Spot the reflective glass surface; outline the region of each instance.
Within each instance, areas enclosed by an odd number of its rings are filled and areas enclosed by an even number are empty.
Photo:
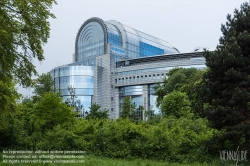
[[[130,97],[132,104],[134,104],[136,109],[137,109],[141,106],[143,106],[143,86],[126,86],[128,87],[123,87],[119,89],[120,102],[119,100],[120,109],[121,111],[122,106],[125,96],[130,96]],[[149,109],[150,107],[152,111],[153,109],[154,114],[160,114],[160,112],[159,108],[156,107],[156,100],[157,96],[153,94],[156,92],[155,91],[153,87],[155,86],[155,84],[151,84],[150,86],[149,84]]]
[[[79,36],[78,41],[78,47],[77,45],[78,52],[77,59],[78,61],[82,60],[86,60],[90,59],[88,57],[98,56],[99,55],[103,55],[104,53],[104,33],[102,28],[100,24],[96,22],[90,22],[83,28]]]
[[[57,91],[61,88],[58,87],[60,86],[59,81],[60,78],[58,77],[57,76],[54,80],[55,87]]]
[[[103,21],[106,27],[107,32],[108,33],[104,35],[104,31],[99,23],[100,22],[92,21],[85,25],[81,31],[79,36],[77,40],[78,40],[78,45],[76,46],[77,50],[77,61],[84,61],[84,65],[94,65],[96,64],[95,60],[96,56],[103,55],[104,53],[104,44],[107,43],[110,45],[109,51],[117,55],[122,55],[123,57],[136,58],[164,54],[178,53],[178,50],[173,47],[168,43],[164,41],[152,36],[132,28],[122,24],[116,21]],[[104,41],[104,36],[107,34],[107,41]]]
[[[140,108],[138,107],[143,106],[143,96],[141,95],[137,95],[139,96],[130,96],[131,102],[135,107],[136,108]],[[122,106],[125,96],[123,97],[118,98],[120,99],[119,106],[120,104],[120,112],[122,110]]]
[[[142,119],[143,114],[142,113],[141,107],[143,106],[143,86],[126,86],[128,87],[123,87],[119,88],[119,102],[120,110],[121,112],[123,102],[125,97],[128,96],[130,97],[131,101],[132,104],[134,105],[136,110],[135,110],[137,118]]]
[[[153,110],[154,114],[158,114],[161,113],[159,108],[156,107],[156,102],[157,96],[153,94],[155,94],[154,86],[157,84],[151,84],[153,85],[149,85],[149,107]]]
[[[75,94],[78,95],[93,95],[94,91],[93,92],[93,88],[80,88],[82,89],[76,88],[75,90]],[[62,95],[70,95],[69,90],[67,89],[61,89],[60,91]]]
[[[115,54],[117,54],[117,56],[120,55],[126,55],[126,53],[125,49],[121,48],[123,47],[114,46],[116,45],[111,45],[110,49],[111,47],[111,52]]]
[[[54,73],[56,74],[54,76],[56,77],[54,78],[59,77],[59,68],[56,68]],[[52,77],[53,77],[53,76],[52,75]]]
[[[105,21],[106,28],[107,26],[108,36],[108,43],[112,45],[121,46],[122,44],[120,33],[117,27],[116,26],[111,24],[112,23],[106,22]]]
[[[88,111],[90,106],[91,106],[91,101],[94,91],[94,67],[92,66],[65,66],[54,69],[50,72],[54,78],[54,82],[57,89],[60,91],[64,101],[66,101],[70,96],[71,95],[69,91],[68,87],[73,87],[75,91],[76,99],[79,100],[85,111]],[[55,73],[54,75],[52,74]]]
[[[122,26],[124,27],[127,37],[127,56],[131,58],[136,58],[148,56],[163,54],[167,54],[178,53],[178,51],[176,49],[166,42],[157,38],[142,32],[134,29],[125,25]]]
[[[150,94],[154,95],[155,93],[155,89],[153,88],[157,85],[156,84],[153,84],[149,85],[149,94]]]
[[[109,43],[113,45],[118,45],[119,46],[121,42],[120,40],[120,36],[112,33],[108,33],[108,43]]]
[[[119,88],[119,92],[120,96],[127,96],[138,95],[142,95],[143,93],[143,86],[126,86],[128,87],[123,87]]]
[[[140,109],[143,105],[143,86],[126,86],[128,87],[123,87],[119,88],[119,102],[120,110],[122,109],[122,105],[125,97],[128,96],[130,97],[132,104],[134,104],[136,109],[136,115],[138,112],[138,118],[142,119],[142,111],[140,111]],[[151,84],[150,86],[149,84],[148,98],[149,96],[149,105],[148,105],[151,109],[155,115],[158,114],[160,114],[160,112],[159,108],[156,107],[156,100],[157,96],[153,94],[155,93],[155,91],[153,87],[155,86],[155,84]]]
[[[95,79],[91,76],[64,76],[59,78],[61,79],[59,80],[60,84],[60,89],[67,89],[69,85],[70,86],[73,86],[75,88],[93,88],[94,80]]]
[[[156,102],[157,96],[155,95],[151,95],[149,96],[150,102],[149,107],[151,108],[155,115],[156,114],[160,114],[161,113],[159,108],[156,107]]]
[[[140,57],[145,57],[155,55],[159,55],[164,54],[164,50],[162,49],[151,45],[140,41],[139,43],[140,51]]]
[[[81,104],[83,107],[82,111],[86,111],[89,112],[89,107],[91,106],[92,96],[77,96],[76,100],[80,100],[81,102]],[[65,102],[67,100],[68,96],[63,96],[63,101]]]

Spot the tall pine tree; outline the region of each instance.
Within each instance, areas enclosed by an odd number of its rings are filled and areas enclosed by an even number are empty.
[[[222,25],[221,29],[223,36],[219,39],[220,43],[214,52],[205,51],[206,64],[209,69],[204,75],[202,83],[202,92],[200,96],[205,104],[204,106],[205,112],[213,127],[225,131],[223,138],[223,142],[227,140],[237,147],[244,143],[247,148],[249,148],[250,130],[250,7],[247,2],[242,4],[240,10],[235,9],[233,17],[230,15],[227,16],[227,21],[225,25]]]

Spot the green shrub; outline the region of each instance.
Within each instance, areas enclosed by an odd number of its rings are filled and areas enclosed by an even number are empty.
[[[132,159],[136,158],[149,159],[174,161],[176,162],[189,161],[189,162],[198,160],[202,161],[207,159],[207,149],[206,142],[209,141],[216,131],[209,128],[205,119],[199,119],[193,120],[189,118],[182,117],[178,119],[173,116],[171,116],[166,118],[162,119],[160,123],[152,124],[147,124],[147,122],[135,124],[128,119],[119,119],[115,121],[109,120],[87,120],[83,119],[78,121],[73,132],[79,137],[77,137],[80,148],[96,155],[114,158],[123,158]]]

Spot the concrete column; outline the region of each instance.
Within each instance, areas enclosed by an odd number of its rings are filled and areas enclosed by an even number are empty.
[[[120,113],[118,112],[120,112],[119,103],[119,88],[115,88],[115,98],[114,96],[115,104],[114,110],[115,114],[114,112],[115,116],[114,114],[115,119],[119,118],[120,117]]]
[[[149,94],[148,96],[149,92],[149,90],[148,85],[143,85],[143,108],[144,106],[143,115],[143,121],[146,121],[146,118],[145,111],[149,110],[148,109],[149,97],[148,99]]]

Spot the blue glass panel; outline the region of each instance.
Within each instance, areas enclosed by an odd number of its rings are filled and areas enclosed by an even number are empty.
[[[111,46],[111,52],[115,54],[125,55],[126,52],[125,49],[124,49],[121,47],[116,46],[112,45]]]
[[[119,58],[117,54],[115,57],[115,61],[118,62]]]
[[[156,55],[164,54],[164,50],[162,49],[149,44],[139,41],[140,53],[140,57],[145,57],[149,56]]]
[[[151,107],[151,108],[154,112],[156,114],[160,114],[160,112],[159,108],[156,107],[156,102],[157,96],[155,95],[150,95],[149,98],[150,99],[149,103],[149,107]]]
[[[121,42],[120,36],[117,35],[112,33],[108,32],[108,43],[113,45],[120,46]]]
[[[64,101],[68,98],[69,98],[70,94],[68,88],[69,86],[73,86],[75,89],[76,100],[80,100],[81,101],[81,105],[84,107],[85,111],[88,111],[91,104],[91,100],[94,93],[94,67],[90,66],[80,66],[78,65],[84,63],[81,61],[78,62],[70,64],[72,65],[65,66],[55,69],[55,70],[57,77],[54,78],[55,85],[58,90],[60,91]],[[75,65],[76,65],[78,66],[74,66]]]
[[[94,78],[91,76],[62,76],[64,77],[60,77],[60,89],[67,89],[69,86],[73,86],[75,88],[93,88],[94,84]]]

